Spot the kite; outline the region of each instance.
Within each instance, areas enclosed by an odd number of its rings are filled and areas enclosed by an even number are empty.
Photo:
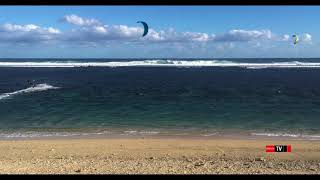
[[[144,27],[144,30],[143,37],[147,35],[149,27],[148,29],[148,27],[147,23],[142,21],[138,21],[137,23],[142,23]]]
[[[292,35],[293,40],[293,44],[296,45],[298,43],[299,39],[297,35]]]

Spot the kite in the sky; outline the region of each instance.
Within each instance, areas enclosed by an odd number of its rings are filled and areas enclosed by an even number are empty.
[[[296,45],[298,43],[299,39],[297,35],[292,35],[293,40],[293,44]]]
[[[148,31],[148,27],[147,23],[142,21],[138,21],[137,23],[142,23],[144,27],[144,30],[143,37],[147,35]]]

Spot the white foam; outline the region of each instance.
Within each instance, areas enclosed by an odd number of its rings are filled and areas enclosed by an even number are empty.
[[[311,135],[297,134],[281,133],[252,133],[250,134],[256,136],[260,136],[277,137],[285,137],[298,138],[311,139],[316,140],[320,140],[320,135]]]
[[[159,134],[161,132],[155,131],[142,131],[138,133],[142,134]]]
[[[128,131],[124,131],[125,134],[129,134],[133,135],[140,134],[158,134],[161,132],[155,131],[139,131],[132,130]]]
[[[202,134],[201,136],[207,137],[211,136],[215,136],[219,134],[217,133],[211,133],[207,134]]]
[[[48,84],[37,84],[36,86],[32,87],[31,87],[24,89],[9,93],[5,93],[0,95],[0,100],[3,99],[8,98],[15,95],[21,94],[34,92],[45,91],[51,89],[57,89],[60,87],[55,87]]]
[[[85,136],[98,135],[102,135],[109,134],[111,133],[107,131],[101,132],[84,133],[80,132],[40,132],[32,131],[29,131],[25,132],[20,132],[4,133],[0,133],[0,138],[28,138],[47,137],[61,137],[80,136]]]
[[[143,61],[141,60],[139,61],[124,61],[102,62],[74,62],[70,61],[50,62],[0,62],[0,67],[137,67],[141,66],[144,67],[240,67],[253,69],[270,68],[320,68],[320,63],[308,62],[301,62],[297,61],[285,62],[260,63],[248,63],[238,62],[219,60],[194,60],[190,61],[182,60],[147,60]]]
[[[138,132],[136,131],[124,131],[124,133],[129,134],[136,134]]]

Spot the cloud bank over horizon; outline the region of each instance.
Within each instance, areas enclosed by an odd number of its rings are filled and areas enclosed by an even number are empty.
[[[186,43],[190,42],[195,43],[233,42],[256,42],[271,41],[278,42],[289,41],[291,40],[291,36],[287,34],[279,35],[275,34],[270,30],[266,29],[260,30],[256,30],[234,29],[221,34],[212,34],[201,32],[178,32],[171,28],[164,30],[155,30],[150,28],[147,36],[142,37],[143,32],[143,28],[138,26],[131,27],[126,25],[109,25],[101,23],[99,20],[92,18],[84,18],[73,14],[62,17],[59,21],[63,23],[67,23],[74,26],[72,29],[64,32],[55,27],[42,27],[32,24],[28,24],[24,25],[7,23],[0,26],[0,37],[1,43],[30,43],[54,41],[68,43],[78,42],[101,43],[111,41],[138,43]],[[311,43],[312,41],[312,35],[308,33],[303,33],[302,32],[300,42]]]
[[[106,24],[95,18],[87,18],[79,16],[75,14],[69,14],[57,19],[57,22],[66,25],[64,30],[52,26],[44,27],[33,23],[27,24],[8,23],[0,24],[0,47],[7,47],[8,54],[17,54],[14,50],[20,47],[29,48],[42,48],[51,51],[55,50],[58,54],[63,51],[71,51],[64,53],[73,56],[77,55],[75,49],[82,48],[87,48],[103,57],[106,54],[117,54],[131,56],[139,56],[144,53],[150,56],[160,54],[164,56],[181,57],[203,56],[205,57],[214,55],[226,57],[232,57],[236,54],[241,54],[247,56],[254,54],[265,56],[271,55],[268,51],[273,50],[275,55],[284,53],[275,47],[281,47],[288,53],[293,52],[292,45],[292,33],[277,34],[268,29],[234,29],[224,32],[216,33],[185,31],[178,31],[173,28],[161,29],[156,29],[152,28],[152,23],[149,24],[149,33],[143,38],[143,27],[138,24],[135,26],[131,26],[120,24]],[[311,33],[301,32],[299,35],[299,46],[309,45],[314,44]],[[37,51],[38,55],[43,52]]]

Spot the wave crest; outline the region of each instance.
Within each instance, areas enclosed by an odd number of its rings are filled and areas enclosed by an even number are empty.
[[[44,84],[46,83],[42,84],[38,84],[32,87],[31,87],[24,89],[9,93],[5,93],[0,95],[0,100],[11,97],[11,96],[27,93],[37,92],[41,91],[45,91],[51,89],[57,89],[60,87],[55,87],[48,84]]]
[[[301,62],[297,61],[281,62],[259,63],[252,63],[238,62],[222,60],[146,60],[142,61],[136,60],[138,61],[121,61],[99,62],[84,62],[66,61],[38,62],[0,62],[0,67],[140,67],[138,66],[145,67],[240,67],[253,69],[270,68],[320,68],[320,63],[310,62]]]
[[[312,140],[320,140],[320,135],[314,135],[298,134],[282,133],[251,133],[251,135],[255,136],[259,136],[276,137],[283,137],[298,138],[302,138]]]

